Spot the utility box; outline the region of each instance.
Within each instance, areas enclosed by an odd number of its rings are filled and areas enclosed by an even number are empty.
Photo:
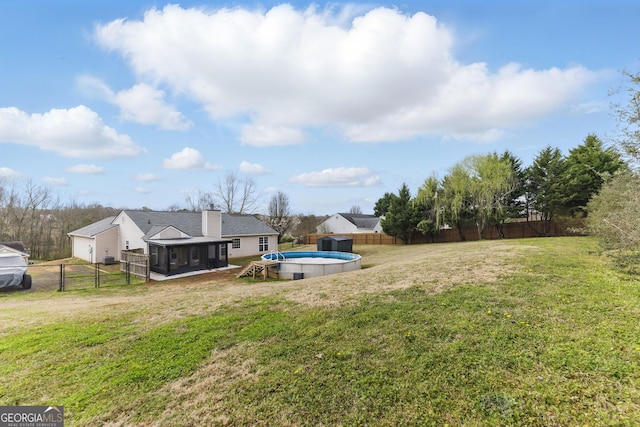
[[[113,256],[105,256],[104,261],[104,265],[111,265],[115,264],[115,260]]]
[[[294,272],[293,275],[293,280],[300,280],[304,278],[304,273],[300,272]]]

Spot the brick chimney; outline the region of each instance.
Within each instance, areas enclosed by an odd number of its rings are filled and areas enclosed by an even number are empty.
[[[203,210],[202,213],[202,234],[206,237],[221,238],[221,223],[222,223],[220,210]]]

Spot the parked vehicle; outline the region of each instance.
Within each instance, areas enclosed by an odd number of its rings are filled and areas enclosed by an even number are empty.
[[[32,278],[27,272],[27,262],[26,258],[17,253],[0,253],[0,288],[13,287],[21,287],[24,289],[30,289],[32,285]]]

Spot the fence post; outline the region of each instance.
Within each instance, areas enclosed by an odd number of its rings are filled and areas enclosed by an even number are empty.
[[[60,264],[59,281],[59,291],[62,292],[64,291],[64,264]]]
[[[126,284],[129,285],[130,285],[130,261],[127,261],[126,264]]]
[[[100,272],[99,263],[96,263],[95,266],[95,287],[98,288],[100,287]]]

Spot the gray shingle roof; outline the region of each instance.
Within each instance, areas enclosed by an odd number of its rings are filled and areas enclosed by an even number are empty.
[[[250,215],[235,215],[223,213],[222,216],[222,237],[239,236],[262,235],[271,234],[278,234],[277,232],[266,224],[255,217]]]
[[[145,235],[148,235],[150,230],[154,227],[161,226],[173,226],[188,234],[193,237],[202,237],[202,212],[166,212],[125,210],[124,212],[131,218]],[[222,221],[222,237],[261,235],[279,234],[277,232],[253,216],[249,215],[234,215],[222,213],[221,217]]]
[[[115,219],[115,216],[110,216],[69,233],[67,234],[72,235],[88,237],[92,237],[117,226],[111,222]]]
[[[377,225],[380,220],[380,218],[374,215],[362,214],[338,213],[352,223],[358,228],[367,229],[373,229]]]

